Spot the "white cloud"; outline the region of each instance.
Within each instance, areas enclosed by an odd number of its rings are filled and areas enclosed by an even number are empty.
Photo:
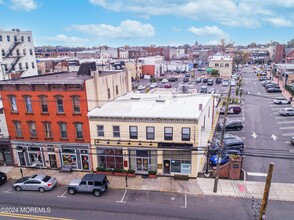
[[[227,34],[222,30],[216,26],[206,26],[198,28],[193,26],[187,29],[187,30],[192,33],[196,35],[197,36],[209,36],[224,37],[228,37],[228,34]]]
[[[276,27],[291,27],[293,23],[291,21],[283,19],[284,18],[267,18],[263,20],[271,24]]]
[[[143,24],[137,21],[131,20],[126,20],[121,22],[119,26],[115,26],[106,24],[92,24],[76,25],[72,25],[67,28],[67,30],[71,30],[90,35],[94,35],[100,37],[100,38],[115,39],[121,39],[140,38],[144,38],[151,37],[155,36],[155,31],[154,27],[150,24]]]
[[[242,27],[253,28],[260,27],[265,18],[270,17],[291,16],[291,10],[288,10],[287,15],[285,15],[285,11],[279,9],[287,8],[288,9],[294,8],[294,0],[224,0],[222,1],[216,0],[141,0],[89,0],[90,3],[96,6],[104,8],[109,10],[118,12],[123,11],[152,16],[171,15],[181,17],[187,17],[191,19],[198,20],[213,21],[226,26]]]
[[[4,1],[2,0],[0,0],[0,4],[4,4]]]
[[[55,44],[55,45],[62,44],[60,45],[75,46],[84,46],[90,41],[87,39],[75,37],[71,37],[61,34],[60,34],[53,37],[44,37],[44,38],[40,40],[46,42],[51,42]]]
[[[16,10],[20,10],[29,11],[33,10],[37,8],[37,5],[34,0],[11,0],[12,5],[11,6],[12,9]]]

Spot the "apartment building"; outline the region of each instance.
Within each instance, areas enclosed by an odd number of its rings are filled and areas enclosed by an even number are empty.
[[[233,68],[233,58],[229,57],[231,56],[223,55],[217,55],[219,54],[212,56],[208,58],[209,66],[209,67],[214,69],[218,71],[221,77],[228,77],[230,78],[232,74]]]
[[[13,29],[10,31],[0,30],[0,49],[1,53],[0,54],[0,80],[4,80],[22,77],[33,76],[38,74],[35,54],[32,33],[31,31],[21,31],[18,29]]]
[[[17,80],[12,80],[0,81],[0,89],[3,101],[3,106],[13,153],[14,163],[19,166],[56,169],[64,165],[71,165],[73,170],[92,170],[92,165],[90,151],[90,135],[88,119],[87,115],[88,111],[104,104],[125,94],[131,90],[131,78],[123,71],[95,71],[94,65],[85,63],[81,65],[80,70],[78,72],[66,72],[50,74],[21,78]]]
[[[191,94],[187,95],[179,94],[138,94],[130,93],[91,111],[88,114],[89,119],[93,160],[93,167],[130,169],[135,170],[137,174],[145,174],[149,171],[157,171],[158,175],[165,176],[172,176],[176,174],[184,174],[196,178],[201,166],[203,165],[200,158],[204,155],[198,151],[206,145],[211,134],[214,120],[214,103],[212,95],[208,94]]]

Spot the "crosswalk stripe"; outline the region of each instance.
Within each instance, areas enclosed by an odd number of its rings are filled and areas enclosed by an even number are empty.
[[[280,114],[278,113],[280,112],[274,112],[271,114],[276,115]]]
[[[280,121],[276,123],[280,124],[290,124],[294,123],[294,121]]]
[[[292,142],[288,141],[285,141],[286,144],[290,144]]]
[[[292,127],[280,127],[281,130],[292,129],[294,129],[293,125]]]
[[[294,133],[284,133],[286,134],[281,134],[284,136],[294,136]]]
[[[270,110],[280,110],[282,108],[280,107],[278,108],[273,108]]]

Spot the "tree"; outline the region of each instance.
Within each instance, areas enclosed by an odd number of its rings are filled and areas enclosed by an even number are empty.
[[[294,39],[293,39],[288,42],[287,43],[286,47],[289,48],[293,48],[294,46]]]
[[[250,48],[256,48],[257,46],[258,45],[254,42],[250,44],[247,46]]]
[[[235,53],[234,56],[234,62],[237,66],[237,70],[239,65],[239,64],[243,64],[249,61],[249,54],[250,53],[246,52],[239,51]]]
[[[220,40],[220,42],[221,48],[223,53],[225,53],[227,48],[232,47],[234,47],[235,42],[232,41],[230,42],[228,44],[224,38]]]

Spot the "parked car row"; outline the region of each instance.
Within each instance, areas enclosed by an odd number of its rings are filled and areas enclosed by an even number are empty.
[[[263,80],[261,83],[265,88],[268,93],[277,93],[282,92],[282,91],[279,86],[279,85],[270,80]]]
[[[110,183],[107,179],[106,175],[102,174],[87,174],[81,179],[73,179],[67,187],[68,193],[72,195],[78,192],[87,193],[92,193],[98,197],[109,188]],[[13,188],[18,192],[23,191],[38,191],[42,193],[47,191],[51,191],[53,188],[57,186],[57,179],[53,177],[43,174],[35,174],[35,175],[24,177],[19,179],[13,184]],[[0,172],[0,185],[4,184],[7,180],[7,177],[5,173]]]

